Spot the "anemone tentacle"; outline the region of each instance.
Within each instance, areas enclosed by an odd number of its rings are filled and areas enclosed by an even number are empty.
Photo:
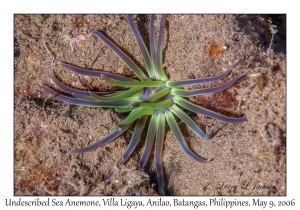
[[[145,145],[140,161],[140,169],[143,169],[149,157],[153,143],[154,139],[156,135],[156,131],[157,115],[155,114],[153,115],[152,116],[149,125],[148,131],[147,134]]]
[[[246,115],[243,116],[238,118],[228,117],[215,112],[210,110],[194,104],[183,98],[176,96],[174,98],[174,102],[178,104],[184,108],[196,113],[199,113],[212,118],[225,122],[230,123],[238,123],[242,122],[246,120]]]
[[[247,73],[243,73],[232,79],[232,80],[225,84],[224,85],[215,87],[199,89],[191,90],[175,89],[174,87],[171,92],[173,94],[177,96],[186,97],[196,96],[199,95],[212,93],[219,92],[228,88],[236,81],[245,75]]]
[[[155,77],[153,79],[159,78],[159,74],[156,68],[156,62],[157,64],[156,58],[157,60],[156,56],[157,50],[156,44],[155,31],[154,23],[155,15],[151,15],[150,24],[150,52],[154,67]]]
[[[156,136],[155,146],[154,159],[156,167],[158,183],[159,194],[164,195],[164,177],[162,159],[162,155],[163,147],[165,132],[165,117],[163,113],[162,112],[158,112],[157,116],[156,131],[157,131]]]
[[[170,81],[170,80],[166,82],[166,86],[169,87],[176,87],[187,86],[192,85],[201,84],[218,81],[219,80],[224,78],[230,73],[232,69],[239,61],[240,60],[235,60],[237,61],[234,61],[232,65],[231,65],[229,69],[224,68],[225,72],[216,76],[203,78],[192,79],[186,80],[174,81]]]
[[[141,136],[146,122],[148,117],[146,114],[145,116],[143,116],[139,119],[138,119],[134,130],[134,134],[133,134],[130,142],[128,146],[122,156],[120,160],[118,161],[117,166],[118,167],[122,165],[129,157],[134,150]]]
[[[155,73],[153,64],[147,48],[145,44],[132,19],[133,15],[129,15],[128,17],[128,21],[132,30],[136,40],[138,44],[144,59],[145,65],[151,79],[155,79]]]
[[[156,55],[155,66],[157,70],[159,77],[162,81],[164,81],[168,80],[168,78],[165,71],[164,71],[162,63],[162,55],[163,47],[164,29],[166,15],[162,15],[162,17],[160,23],[160,27],[159,31],[158,40],[156,51]]]
[[[154,81],[150,80],[140,81],[122,81],[114,80],[109,78],[104,75],[103,74],[102,79],[103,79],[109,83],[113,85],[119,86],[122,87],[159,87],[165,85],[165,82],[163,81]]]
[[[202,163],[207,163],[211,161],[213,159],[208,159],[206,160],[199,157],[190,150],[183,136],[181,131],[180,130],[172,112],[168,111],[166,111],[165,114],[167,121],[172,131],[179,143],[184,152],[190,157],[196,161]]]
[[[143,88],[139,87],[135,87],[131,88],[129,90],[123,91],[120,93],[116,95],[112,96],[108,97],[110,96],[100,96],[97,94],[93,92],[89,91],[88,92],[92,98],[96,99],[94,100],[103,101],[117,101],[121,98],[125,98],[130,96],[135,93],[141,90]]]
[[[129,78],[124,76],[111,73],[101,71],[97,71],[93,70],[84,69],[77,67],[58,61],[57,63],[62,66],[74,72],[82,75],[96,77],[100,77],[100,79],[103,75],[111,79],[113,79],[121,81],[137,81],[137,80]]]
[[[68,152],[67,155],[77,153],[82,153],[87,152],[102,146],[108,143],[113,140],[119,136],[124,132],[130,127],[132,123],[125,126],[124,126],[119,130],[115,129],[113,132],[103,139],[94,144],[90,145],[86,147],[74,150]]]
[[[168,107],[172,105],[173,103],[174,102],[170,99],[168,99],[163,101],[150,103],[148,102],[137,102],[131,105],[130,107],[134,108],[135,107],[145,108],[150,109],[163,109]]]
[[[86,106],[91,107],[98,107],[117,108],[125,108],[129,106],[133,103],[139,100],[129,99],[125,99],[117,101],[109,102],[88,101],[81,99],[66,96],[55,91],[42,84],[40,84],[41,89],[42,88],[48,93],[60,100],[71,104]]]
[[[97,31],[93,31],[88,35],[95,35],[100,38],[103,42],[107,44],[107,46],[113,50],[119,57],[120,59],[124,61],[124,62],[136,75],[139,79],[143,81],[143,80],[147,80],[148,78],[138,66],[122,51],[111,41],[107,38],[101,33]]]
[[[198,127],[194,121],[184,112],[175,104],[167,109],[171,111],[176,115],[184,122],[200,137],[206,140],[210,138],[212,136],[209,134],[205,134],[203,130]]]

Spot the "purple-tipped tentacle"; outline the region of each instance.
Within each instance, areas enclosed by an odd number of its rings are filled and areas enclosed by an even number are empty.
[[[52,80],[59,88],[65,92],[66,92],[73,95],[74,97],[85,100],[90,101],[97,101],[92,97],[90,96],[88,91],[79,90],[72,88],[69,87],[63,84],[54,76],[53,72],[49,69],[49,74]],[[95,94],[106,94],[110,92],[108,92],[95,92]]]
[[[138,100],[123,100],[111,102],[101,102],[89,101],[81,99],[70,97],[60,94],[53,90],[42,84],[40,84],[40,87],[44,89],[47,93],[62,101],[72,104],[85,106],[94,107],[101,107],[120,108],[125,108],[129,106],[133,103],[137,101]]]
[[[109,97],[111,97],[112,94],[120,94],[124,92],[125,91],[113,91],[101,92],[91,91],[87,91],[89,94],[89,96],[88,96],[77,94],[73,92],[71,94],[75,97],[79,99],[90,101],[94,101],[97,102],[98,100],[98,102],[101,100],[94,98],[96,97],[91,96],[92,94],[98,97],[104,96]],[[115,100],[105,100],[108,101],[117,101]],[[104,99],[103,101],[105,101]]]
[[[167,76],[163,68],[162,61],[163,42],[164,36],[164,28],[166,15],[162,15],[162,17],[160,23],[160,28],[158,38],[157,48],[156,52],[155,67],[159,74],[159,78],[162,80],[167,80]]]
[[[166,84],[169,87],[176,87],[192,85],[202,84],[212,82],[214,82],[221,79],[225,77],[230,73],[233,68],[239,61],[239,59],[237,60],[235,60],[231,66],[228,69],[224,68],[222,69],[226,71],[225,72],[219,75],[211,77],[206,78],[192,79],[188,80],[172,81],[167,81]]]
[[[106,181],[109,181],[112,176],[113,176],[114,172],[115,171],[111,171],[108,176],[107,175]]]
[[[175,103],[176,103],[184,108],[196,113],[199,113],[212,118],[225,122],[230,123],[238,123],[242,122],[246,120],[246,115],[243,116],[238,118],[234,118],[225,116],[207,109],[196,105],[190,102],[183,98],[176,96],[173,97]]]
[[[130,142],[122,156],[122,157],[117,163],[117,167],[120,167],[128,158],[134,150],[140,138],[144,128],[145,124],[147,120],[148,116],[144,116],[139,119],[138,120],[135,127],[134,132],[133,134]]]
[[[172,89],[171,93],[178,96],[185,97],[197,96],[198,95],[212,93],[218,92],[226,89],[230,87],[236,81],[245,75],[247,73],[243,73],[236,77],[232,79],[232,80],[225,84],[221,86],[214,87],[208,88],[198,89],[192,90],[174,89]]]
[[[88,91],[79,90],[71,88],[63,84],[54,76],[53,71],[49,69],[49,73],[50,77],[55,84],[62,90],[65,92],[69,93],[70,94],[74,93],[77,94],[86,96],[90,96],[89,95]]]
[[[78,74],[84,75],[87,76],[98,77],[102,77],[102,75],[104,75],[109,78],[112,79],[120,81],[138,81],[124,76],[115,74],[102,71],[98,71],[86,69],[81,68],[73,66],[69,64],[68,64],[58,61],[57,63],[62,66]]]
[[[129,15],[128,18],[129,23],[132,31],[138,44],[144,59],[145,65],[150,77],[150,78],[155,79],[155,72],[153,68],[153,64],[150,58],[150,56],[147,48],[143,40],[132,19],[133,15]]]
[[[90,96],[99,101],[117,101],[124,98],[128,97],[137,92],[141,90],[143,88],[141,87],[134,87],[132,88],[131,88],[127,90],[120,92],[120,94],[112,96],[100,96],[94,93],[94,92],[89,91],[87,92],[91,95]]]
[[[156,168],[158,182],[158,186],[159,194],[161,195],[165,195],[164,188],[164,177],[162,160],[162,156],[163,146],[165,131],[165,117],[163,113],[158,113],[158,117],[157,128],[156,127],[157,133],[156,137],[155,150],[154,157]]]
[[[195,122],[183,111],[176,105],[175,104],[168,108],[168,109],[174,113],[176,115],[184,122],[200,137],[206,140],[210,138],[211,136],[212,135],[206,134],[205,134],[203,130],[197,126]]]
[[[232,70],[239,61],[239,59],[236,60],[232,63],[234,64],[230,64],[232,65],[228,68],[222,68],[225,70]]]
[[[116,138],[128,129],[131,125],[132,124],[127,124],[129,125],[123,126],[121,130],[115,130],[110,134],[108,136],[101,140],[96,143],[86,147],[74,150],[68,152],[67,155],[76,153],[80,153],[87,152],[91,150],[95,149],[108,143]]]
[[[155,38],[156,36],[155,29],[154,25],[155,15],[151,15],[150,24],[150,50],[151,56],[153,63],[156,76],[157,77],[159,77],[158,70],[156,68],[156,54],[157,50],[156,45],[156,38]]]
[[[166,111],[165,114],[167,121],[172,131],[179,143],[184,152],[190,157],[196,161],[202,163],[206,163],[211,161],[213,159],[208,159],[206,160],[199,157],[190,150],[183,136],[181,131],[180,130],[172,112],[168,111]]]
[[[176,87],[192,85],[202,84],[212,82],[214,82],[223,78],[227,76],[231,71],[232,70],[228,70],[223,73],[219,75],[211,77],[203,78],[193,79],[177,81],[167,81],[166,84],[169,87]]]
[[[79,99],[90,101],[101,101],[97,99],[96,98],[91,96],[91,93],[97,96],[97,97],[100,96],[98,97],[105,95],[114,93],[119,92],[120,92],[120,93],[124,91],[117,91],[105,92],[101,92],[87,91],[90,95],[88,96],[77,94],[73,92],[71,94],[75,97]],[[106,100],[109,101],[116,101],[114,100]],[[109,97],[108,95],[107,97]]]
[[[95,35],[99,37],[103,42],[107,44],[107,46],[113,50],[119,57],[136,75],[140,80],[146,80],[148,79],[146,75],[143,72],[128,56],[122,51],[112,42],[101,33],[97,31],[93,31],[88,35]]]
[[[152,147],[155,135],[156,135],[156,131],[157,115],[155,114],[153,115],[152,116],[149,125],[149,127],[147,133],[146,142],[145,144],[143,153],[140,160],[140,169],[143,169],[149,157]]]

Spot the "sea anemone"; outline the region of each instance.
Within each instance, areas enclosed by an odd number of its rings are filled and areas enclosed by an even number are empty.
[[[164,195],[164,178],[162,160],[162,154],[165,135],[165,127],[167,123],[184,152],[193,159],[201,163],[209,163],[212,159],[202,159],[189,149],[187,144],[175,118],[176,116],[190,127],[197,135],[203,139],[208,139],[214,134],[206,134],[182,109],[182,108],[228,123],[238,123],[245,120],[246,116],[235,118],[225,116],[194,104],[185,98],[188,97],[217,92],[227,89],[235,82],[246,74],[241,74],[222,86],[191,90],[182,89],[181,87],[185,86],[194,85],[217,81],[227,76],[232,70],[228,69],[220,75],[206,78],[193,79],[176,81],[170,81],[162,65],[162,54],[163,48],[164,28],[166,16],[162,15],[159,29],[158,40],[156,44],[156,34],[154,24],[155,16],[151,15],[150,26],[150,54],[135,25],[131,15],[129,15],[128,20],[143,57],[147,74],[146,74],[121,50],[105,36],[101,32],[93,31],[88,35],[94,35],[100,38],[111,50],[115,52],[126,65],[133,71],[137,78],[136,79],[128,78],[124,76],[107,72],[83,69],[61,62],[56,62],[60,65],[78,74],[100,78],[113,85],[128,88],[125,90],[106,92],[98,92],[79,90],[71,88],[63,84],[56,78],[51,70],[48,71],[52,80],[61,90],[73,96],[69,96],[58,93],[42,84],[39,84],[45,91],[58,99],[71,104],[93,107],[115,108],[115,111],[121,113],[129,112],[128,116],[116,125],[114,131],[106,137],[96,143],[83,148],[70,151],[66,154],[82,153],[90,151],[104,145],[118,137],[128,129],[131,125],[135,123],[134,133],[128,146],[117,164],[119,168],[129,157],[136,147],[141,136],[147,121],[150,117],[145,144],[139,165],[139,169],[143,169],[150,154],[154,140],[155,141],[154,158],[156,168],[159,194]]]

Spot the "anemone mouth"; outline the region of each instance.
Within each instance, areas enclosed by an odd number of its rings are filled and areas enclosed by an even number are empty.
[[[129,14],[128,21],[144,59],[147,75],[123,52],[112,42],[100,32],[96,31],[91,32],[89,36],[94,35],[100,38],[112,51],[116,53],[119,57],[134,73],[138,79],[133,79],[117,74],[79,68],[59,61],[58,64],[65,68],[78,74],[100,78],[112,85],[128,88],[122,91],[100,92],[79,90],[66,86],[56,78],[53,72],[49,70],[50,79],[62,90],[73,96],[68,96],[56,92],[43,84],[39,84],[45,91],[58,99],[71,104],[93,107],[99,107],[114,108],[116,112],[125,113],[129,113],[127,117],[117,124],[113,132],[103,139],[93,144],[83,148],[73,150],[66,153],[69,155],[76,153],[88,152],[104,145],[115,139],[126,131],[130,126],[134,125],[134,131],[130,142],[122,156],[115,166],[119,167],[125,163],[136,147],[147,122],[149,122],[144,148],[140,161],[139,168],[143,169],[150,155],[151,150],[154,143],[154,158],[157,174],[159,190],[159,194],[164,195],[164,180],[162,158],[163,147],[165,135],[165,126],[168,124],[171,130],[185,154],[194,160],[201,163],[207,163],[213,160],[212,158],[204,159],[200,157],[190,150],[179,127],[175,116],[185,123],[194,132],[201,138],[207,140],[215,134],[207,134],[180,108],[182,108],[228,123],[238,123],[247,120],[245,115],[239,118],[234,118],[228,117],[196,105],[185,99],[187,97],[218,92],[228,88],[245,75],[245,73],[238,75],[224,85],[209,88],[189,90],[185,90],[180,87],[217,81],[224,78],[230,74],[232,68],[237,64],[238,60],[234,62],[232,66],[223,73],[219,75],[211,77],[187,80],[173,81],[168,80],[167,75],[162,66],[162,51],[164,31],[164,27],[166,16],[162,14],[157,44],[155,38],[154,15],[151,16],[150,25],[150,54],[134,23],[132,16]],[[109,177],[114,174],[110,173]]]

